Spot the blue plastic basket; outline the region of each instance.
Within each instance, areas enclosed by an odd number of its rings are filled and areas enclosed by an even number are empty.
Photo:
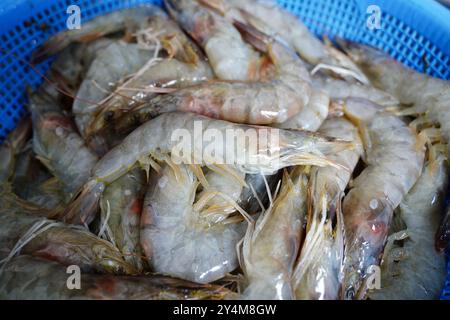
[[[433,0],[278,0],[280,4],[301,18],[311,30],[320,35],[338,36],[361,43],[366,43],[384,50],[398,60],[415,69],[450,81],[450,11]],[[18,121],[25,113],[26,98],[24,92],[27,85],[35,87],[41,83],[43,78],[20,60],[28,61],[33,50],[51,35],[66,28],[67,11],[68,5],[77,5],[81,8],[82,23],[96,16],[119,9],[143,3],[152,3],[161,4],[161,0],[6,0],[2,0],[0,11],[0,120],[0,142],[4,139],[7,133],[13,129]],[[377,5],[381,11],[381,29],[368,29],[367,22],[370,15],[366,12],[370,5]],[[442,299],[450,299],[450,276],[442,295]],[[48,62],[37,67],[42,73],[48,69]]]

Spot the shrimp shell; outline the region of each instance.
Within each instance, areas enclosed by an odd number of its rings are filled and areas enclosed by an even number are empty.
[[[365,279],[367,270],[370,266],[379,264],[380,257],[387,237],[394,210],[413,186],[422,172],[425,150],[423,137],[419,136],[400,119],[394,115],[383,111],[381,107],[363,99],[348,99],[345,104],[345,113],[360,129],[366,152],[364,159],[368,165],[354,181],[351,189],[345,197],[343,206],[346,235],[346,244],[344,290],[344,298],[363,297],[367,289],[363,283]]]
[[[211,299],[215,300],[224,299],[233,299],[237,295],[218,285],[201,285],[186,281],[157,275],[132,277],[128,276],[115,276],[95,274],[82,274],[80,278],[80,290],[70,290],[67,285],[69,275],[64,267],[57,263],[23,255],[11,261],[0,276],[0,299],[27,299],[32,300],[36,299],[53,300],[73,299],[78,300],[115,300],[124,299],[147,300],[179,300],[184,299],[188,300]]]

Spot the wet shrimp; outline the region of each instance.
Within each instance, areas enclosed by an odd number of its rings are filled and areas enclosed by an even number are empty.
[[[349,98],[363,98],[372,101],[381,106],[390,107],[396,106],[400,103],[393,95],[369,85],[364,85],[356,83],[350,83],[346,81],[323,76],[314,76],[312,79],[314,87],[319,88],[327,93],[332,100],[341,100]]]
[[[84,271],[93,271],[111,273],[121,273],[132,274],[136,272],[132,266],[125,262],[120,251],[108,242],[97,237],[82,227],[69,225],[44,218],[50,212],[18,199],[11,193],[2,193],[0,197],[2,204],[0,211],[1,230],[0,239],[1,246],[0,253],[4,264],[8,265],[10,258],[20,253],[33,255],[57,261],[65,265],[77,265]]]
[[[368,268],[379,263],[388,233],[394,210],[413,186],[421,174],[424,160],[424,136],[418,136],[414,130],[406,125],[401,119],[394,115],[383,111],[381,107],[363,99],[348,99],[345,103],[345,115],[358,126],[365,148],[364,160],[368,165],[353,182],[350,190],[344,199],[343,207],[346,237],[345,266],[345,273],[343,285],[344,298],[351,299],[355,297],[363,298],[367,290],[365,282]]]
[[[47,40],[44,44],[37,48],[33,54],[33,62],[38,63],[55,54],[67,47],[73,43],[82,43],[89,42],[120,31],[126,31],[131,34],[141,29],[145,29],[147,25],[148,17],[165,14],[159,7],[147,4],[135,7],[117,11],[97,17],[91,21],[83,22],[83,26],[79,29],[67,30],[59,33]]]
[[[32,131],[30,118],[24,118],[18,125],[15,130],[12,131],[5,140],[0,146],[0,185],[1,185],[10,181],[12,177],[18,155],[27,142],[30,136]]]
[[[150,264],[154,271],[200,283],[208,283],[220,279],[233,270],[238,266],[236,246],[242,237],[246,226],[242,223],[224,223],[220,213],[227,213],[226,208],[231,204],[225,199],[210,198],[215,202],[214,210],[197,210],[194,204],[196,193],[199,183],[193,173],[187,166],[182,165],[176,167],[164,166],[160,174],[155,174],[150,182],[150,187],[145,200],[141,223],[141,244]],[[237,190],[228,195],[234,201],[238,199],[241,191]],[[231,190],[217,190],[217,181],[208,181],[214,183],[210,190],[225,192]]]
[[[112,43],[106,47],[98,51],[96,57],[91,64],[87,73],[80,86],[73,104],[72,111],[75,116],[75,120],[78,128],[83,137],[87,136],[89,126],[95,118],[95,112],[100,102],[110,94],[122,79],[137,71],[147,62],[153,58],[155,53],[153,50],[141,49],[138,44],[130,44],[119,41]]]
[[[296,258],[299,250],[306,210],[307,179],[306,175],[298,166],[290,176],[285,171],[280,193],[268,209],[258,219],[255,225],[250,225],[243,241],[241,259],[241,266],[245,274],[246,286],[242,294],[243,299],[278,299],[282,300],[289,299],[294,299],[294,291],[291,284],[291,278]]]
[[[177,89],[194,85],[208,80],[213,78],[213,74],[211,68],[203,55],[196,46],[182,31],[175,22],[165,17],[154,17],[150,23],[150,27],[155,33],[155,41],[159,41],[163,49],[168,53],[168,57],[160,58],[153,60],[146,64],[129,79],[125,83],[121,85],[102,102],[95,111],[95,118],[87,129],[87,133],[90,135],[100,132],[105,126],[114,126],[114,122],[121,116],[132,108],[150,100],[158,94]]]
[[[270,81],[258,82],[241,82],[215,81],[179,90],[171,94],[158,96],[148,103],[136,108],[117,126],[127,128],[130,123],[143,122],[150,117],[161,113],[175,111],[193,112],[214,118],[238,123],[255,124],[261,124],[282,123],[300,112],[310,102],[311,90],[309,75],[300,59],[286,47],[254,29],[246,26],[237,24],[239,30],[244,34],[244,38],[257,46],[262,50],[267,51],[275,65],[277,71]]]
[[[280,128],[287,129],[295,129],[306,130],[314,132],[318,130],[327,117],[329,113],[330,99],[328,95],[325,91],[321,90],[313,90],[311,97],[307,105],[297,114],[292,117],[286,121],[276,126]]]
[[[413,71],[390,57],[386,54],[373,48],[349,42],[345,42],[341,40],[341,44],[355,61],[363,70],[368,76],[375,86],[392,94],[404,105],[410,105],[410,108],[400,111],[404,115],[425,115],[420,121],[426,123],[439,124],[441,133],[447,144],[448,149],[450,145],[450,82]],[[450,155],[450,149],[447,150]]]
[[[356,147],[352,150],[345,150],[330,156],[335,161],[347,169],[327,167],[321,168],[312,168],[309,185],[311,195],[308,201],[310,209],[305,240],[293,274],[293,283],[296,299],[306,299],[321,300],[338,299],[341,287],[342,275],[342,267],[344,256],[344,250],[343,220],[341,208],[341,200],[347,185],[362,153],[362,145],[357,128],[344,118],[330,118],[324,123],[318,132],[334,137],[354,142]],[[336,225],[332,226],[335,218]]]
[[[62,51],[51,65],[49,73],[50,73],[50,78],[56,82],[58,86],[62,87],[66,92],[76,96],[76,93],[92,62],[96,57],[98,51],[100,51],[115,41],[114,39],[103,38],[87,43],[77,43],[71,45]]]
[[[218,78],[224,80],[237,80],[244,81],[256,78],[257,80],[261,60],[258,53],[250,46],[244,42],[241,36],[232,23],[228,21],[219,15],[201,6],[197,1],[185,0],[166,0],[165,5],[169,13],[181,26],[204,50],[215,73]]]
[[[392,245],[384,254],[381,276],[381,289],[369,292],[369,299],[403,299],[407,300],[416,299],[438,299],[442,288],[442,284],[446,276],[445,267],[445,255],[436,251],[434,247],[434,234],[439,225],[447,188],[448,176],[448,169],[445,158],[438,153],[437,158],[431,158],[424,168],[421,176],[409,193],[404,198],[397,211],[406,225],[406,229],[390,236],[394,240],[402,240],[403,246]]]
[[[261,31],[279,40],[294,49],[300,56],[304,60],[318,69],[324,69],[334,72],[342,76],[342,71],[346,72],[346,78],[351,79],[355,78],[363,83],[369,83],[366,77],[352,61],[344,54],[330,46],[325,45],[311,33],[305,25],[295,16],[283,9],[274,1],[267,1],[253,0],[247,1],[231,0],[200,0],[200,2],[208,6],[217,10],[231,21],[238,21],[242,23],[249,24]]]
[[[236,298],[236,294],[221,286],[215,285],[201,285],[186,281],[157,275],[145,276],[117,276],[83,273],[81,277],[80,289],[72,290],[67,287],[67,275],[66,268],[55,262],[24,255],[12,260],[6,267],[4,271],[0,276],[0,299],[29,299],[60,300],[64,299],[115,300],[129,299],[146,300],[191,300],[210,299],[215,300]]]
[[[140,244],[140,221],[145,191],[146,181],[145,173],[139,168],[135,168],[106,187],[104,192],[100,201],[101,215],[101,220],[99,234],[117,247],[123,255],[125,260],[135,268],[138,272],[142,271],[144,266],[142,261],[143,255]]]
[[[195,163],[203,165],[210,163],[214,163],[214,159],[204,158],[205,150],[208,144],[197,145],[192,149],[192,139],[194,135],[201,134],[198,138],[202,139],[205,130],[213,129],[224,138],[228,129],[234,132],[238,141],[246,141],[246,131],[252,132],[256,134],[254,142],[257,148],[245,148],[246,152],[241,152],[231,159],[229,165],[236,167],[242,172],[253,173],[271,174],[284,167],[294,165],[316,165],[323,166],[335,164],[327,159],[328,154],[353,147],[352,142],[338,141],[303,131],[290,131],[279,129],[236,124],[224,121],[212,119],[190,113],[173,112],[164,114],[144,124],[127,136],[124,140],[101,159],[93,170],[90,181],[86,183],[81,192],[68,207],[64,214],[67,219],[79,219],[83,221],[90,220],[97,207],[99,197],[104,190],[105,184],[109,184],[126,173],[138,162],[148,165],[154,162],[150,156],[154,159],[161,159],[161,155],[168,155],[172,152],[171,156],[181,163]],[[215,159],[227,159],[226,150],[234,150],[225,145],[225,150],[215,149]],[[182,127],[184,133],[189,134],[189,139],[184,136],[172,137]],[[175,150],[190,150],[183,155],[176,154]],[[279,136],[278,142],[271,141],[274,136]]]
[[[36,92],[30,98],[30,108],[33,125],[33,149],[39,159],[48,169],[64,186],[64,190],[68,195],[69,198],[84,184],[91,174],[91,170],[97,161],[97,157],[91,152],[77,132],[70,118],[64,115],[59,109],[58,105],[42,92]]]

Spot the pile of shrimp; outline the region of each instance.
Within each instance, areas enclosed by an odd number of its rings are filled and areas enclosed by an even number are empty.
[[[444,250],[450,239],[449,214],[443,216],[447,186],[450,133],[450,83],[411,70],[376,49],[338,39],[334,42],[318,40],[296,17],[271,2],[255,0],[165,0],[165,10],[148,4],[107,14],[84,23],[81,29],[64,31],[50,38],[34,52],[31,63],[37,64],[55,56],[42,86],[29,91],[28,115],[0,146],[0,299],[438,299],[445,276]],[[179,157],[172,134],[181,128],[197,141],[208,129],[223,134],[230,130],[260,148],[239,147],[238,156],[226,162],[204,157],[208,144],[195,144]],[[81,272],[81,289],[69,290],[67,266],[77,266]],[[277,143],[264,144],[259,134],[246,139],[247,130],[270,132],[278,137]],[[226,141],[223,149],[235,147]]]

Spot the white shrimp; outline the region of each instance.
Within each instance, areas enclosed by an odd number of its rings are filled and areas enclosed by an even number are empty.
[[[280,128],[289,129],[296,129],[312,131],[317,131],[328,116],[330,103],[330,99],[328,95],[325,91],[321,90],[313,90],[309,103],[297,114],[292,117],[286,121],[276,126]]]
[[[128,44],[120,41],[111,43],[110,45],[98,51],[96,57],[92,63],[79,89],[73,105],[73,111],[78,128],[83,137],[87,135],[87,128],[94,119],[94,113],[99,103],[113,91],[118,82],[127,76],[137,71],[148,61],[154,56],[154,52],[142,49],[136,44]]]
[[[148,119],[152,115],[176,110],[206,115],[210,117],[239,123],[256,124],[262,124],[281,123],[297,114],[308,104],[311,94],[310,77],[300,59],[288,48],[250,27],[237,24],[238,29],[245,35],[246,40],[258,45],[260,49],[268,52],[277,70],[270,81],[250,82],[215,81],[179,90],[171,94],[156,97],[147,104],[140,106],[118,125],[127,128],[129,122],[135,123],[136,118]]]
[[[366,153],[364,159],[368,166],[363,171],[353,182],[351,189],[345,198],[343,203],[346,238],[344,292],[345,298],[363,297],[367,289],[364,284],[368,268],[379,263],[380,255],[384,247],[392,218],[393,212],[418,179],[422,171],[425,149],[423,136],[417,136],[416,132],[395,115],[385,112],[382,107],[363,99],[348,99],[345,103],[345,114],[359,127],[364,144]]]
[[[257,74],[260,62],[259,54],[243,41],[241,36],[232,23],[228,21],[219,15],[199,5],[197,1],[187,0],[165,0],[165,4],[168,11],[187,33],[189,33],[204,50],[217,77],[223,80],[239,80],[243,81],[252,79]]]
[[[297,167],[290,176],[285,172],[280,192],[275,201],[259,218],[255,225],[251,224],[248,229],[244,239],[242,249],[241,266],[244,271],[247,285],[242,295],[244,299],[259,299],[268,300],[278,299],[282,300],[289,299],[294,299],[294,293],[291,283],[291,278],[295,261],[299,250],[306,210],[307,178],[302,168]]]
[[[236,0],[201,0],[199,1],[219,11],[229,19],[248,24],[288,45],[298,53],[300,57],[310,64],[316,66],[315,70],[324,69],[332,72],[337,71],[338,75],[342,75],[342,69],[350,76],[345,78],[351,79],[355,78],[363,83],[369,83],[367,78],[351,60],[351,59],[344,54],[330,46],[325,45],[311,33],[305,25],[295,16],[287,11],[282,9],[275,1],[248,0],[244,1]]]
[[[90,180],[78,196],[65,211],[65,216],[91,216],[95,211],[98,198],[103,191],[105,185],[112,182],[130,170],[136,163],[147,164],[154,162],[149,156],[161,159],[161,155],[171,155],[178,163],[213,164],[219,159],[230,162],[229,165],[238,168],[241,172],[270,174],[286,166],[299,165],[316,165],[323,166],[336,164],[327,160],[326,155],[353,147],[353,143],[323,137],[308,132],[298,131],[291,131],[273,128],[243,125],[208,118],[190,113],[182,113],[174,112],[164,114],[146,123],[134,131],[100,160],[94,169]],[[209,159],[205,151],[212,150],[209,143],[193,143],[193,141],[202,140],[206,131],[211,129],[222,138],[227,136],[227,131],[233,132],[236,139],[243,142],[245,152],[234,153],[234,139],[227,139],[222,146],[214,149],[214,159]],[[231,151],[235,156],[226,156]],[[250,142],[248,138],[249,133],[252,137]]]
[[[316,76],[312,78],[313,86],[321,89],[327,93],[332,100],[339,100],[349,98],[362,98],[370,100],[382,106],[391,107],[398,105],[400,101],[392,95],[369,85],[364,85],[356,83],[351,83],[346,81],[323,76]]]
[[[219,279],[235,269],[238,265],[236,246],[244,234],[245,228],[245,223],[224,223],[209,214],[195,210],[194,202],[199,183],[194,174],[188,166],[180,165],[175,168],[168,166],[163,167],[160,174],[154,174],[145,200],[141,223],[141,244],[150,264],[155,271],[199,283],[208,283]],[[234,201],[239,198],[240,192],[235,192],[229,195]],[[209,181],[217,188],[217,178],[216,181]],[[227,205],[223,201],[216,205]],[[226,190],[215,190],[219,192]]]
[[[446,160],[442,155],[438,155],[436,159],[430,159],[418,181],[403,200],[398,209],[398,213],[408,228],[401,233],[407,233],[402,246],[393,245],[384,255],[382,267],[381,290],[374,290],[369,293],[369,298],[374,299],[438,299],[445,276],[445,257],[443,253],[438,253],[434,247],[434,234],[439,225],[447,188],[448,176],[448,168],[446,164]]]
[[[328,167],[320,168],[313,168],[311,174],[310,188],[312,193],[309,207],[313,209],[308,220],[306,237],[293,277],[293,285],[297,299],[338,299],[342,279],[343,249],[344,245],[342,212],[340,208],[341,198],[362,153],[362,147],[357,128],[348,121],[342,118],[333,118],[325,121],[319,132],[327,135],[355,142],[356,147],[352,150],[345,150],[329,156],[349,170]],[[333,228],[332,224],[336,216],[337,225]]]
[[[412,106],[400,113],[404,115],[425,115],[421,122],[430,122],[439,124],[441,133],[447,144],[447,150],[450,155],[450,82],[419,73],[406,67],[386,54],[373,48],[357,44],[341,41],[344,47],[355,61],[363,70],[368,76],[373,83],[373,85],[394,95],[403,104]]]

